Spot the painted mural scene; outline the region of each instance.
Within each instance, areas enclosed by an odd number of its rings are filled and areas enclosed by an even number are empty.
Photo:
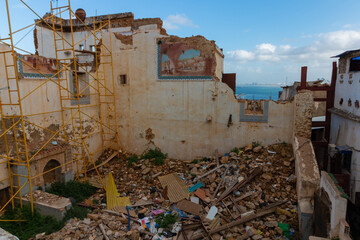
[[[183,15],[174,15],[167,18],[137,18],[134,13],[115,9],[111,3],[98,4],[93,15],[93,1],[78,7],[79,2],[67,0],[49,1],[0,0],[0,199],[0,239],[52,239],[62,240],[87,239],[172,240],[307,239],[360,239],[360,50],[352,45],[360,46],[360,40],[355,42],[357,31],[341,30],[341,37],[332,37],[333,32],[306,38],[319,38],[306,47],[260,43],[252,50],[224,50],[231,38],[213,35],[218,30],[214,26],[207,33]],[[328,42],[335,39],[349,44],[332,44],[332,51],[325,50],[321,40]],[[192,28],[196,34],[175,34],[181,25]],[[326,59],[324,64],[312,58],[322,55]],[[298,55],[304,49],[318,52]],[[244,38],[251,35],[251,30],[242,32]],[[222,26],[237,24],[220,22]]]

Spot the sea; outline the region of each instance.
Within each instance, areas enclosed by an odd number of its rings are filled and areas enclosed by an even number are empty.
[[[236,92],[237,98],[242,99],[262,100],[266,100],[270,99],[276,101],[278,100],[279,95],[279,91],[283,91],[281,87],[277,85],[238,85],[240,86],[236,86]]]

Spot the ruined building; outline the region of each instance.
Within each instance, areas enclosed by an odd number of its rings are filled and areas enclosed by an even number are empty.
[[[304,234],[304,239],[312,234],[314,210],[314,196],[320,185],[320,176],[313,147],[310,142],[314,101],[313,92],[306,90],[298,91],[293,98],[282,101],[265,100],[261,101],[239,100],[235,98],[235,74],[225,74],[223,70],[224,54],[216,44],[202,36],[183,38],[167,35],[160,18],[135,19],[133,13],[124,13],[92,17],[86,17],[85,11],[80,9],[66,17],[60,16],[63,9],[59,8],[57,13],[53,10],[35,21],[34,39],[35,55],[14,48],[11,37],[8,43],[0,44],[0,100],[2,128],[0,132],[0,177],[1,205],[5,206],[16,199],[21,201],[22,196],[56,181],[85,178],[88,169],[95,167],[99,156],[107,149],[138,154],[150,148],[159,148],[171,158],[179,160],[188,160],[212,154],[220,156],[228,152],[235,146],[242,146],[256,142],[266,145],[283,142],[293,144],[296,168],[300,231]],[[353,183],[351,199],[356,202],[358,185]],[[354,111],[358,108],[358,102],[352,96],[351,101]],[[336,116],[332,126],[338,125]],[[340,115],[339,111],[334,109],[333,114]],[[349,146],[355,147],[350,140]],[[351,166],[356,166],[355,159]]]
[[[94,115],[99,115],[103,122],[111,121],[107,126],[114,125],[116,108],[117,133],[126,151],[140,154],[150,146],[155,146],[168,153],[170,157],[182,160],[194,158],[216,151],[220,154],[226,152],[235,145],[243,145],[258,141],[264,144],[279,142],[291,142],[294,122],[294,101],[283,102],[263,101],[258,111],[246,113],[249,102],[243,100],[239,101],[234,96],[234,90],[223,82],[223,54],[214,41],[210,41],[201,36],[182,38],[167,35],[160,19],[135,19],[131,12],[106,16],[101,16],[72,20],[49,18],[50,14],[45,15],[43,19],[37,22],[34,34],[36,55],[17,54],[17,61],[20,93],[27,98],[23,103],[23,111],[26,121],[34,123],[38,126],[25,122],[24,126],[30,149],[35,141],[37,146],[29,152],[38,150],[41,146],[39,141],[47,141],[49,134],[48,130],[62,132],[61,127],[63,123],[66,134],[88,136],[85,142],[90,153],[95,152],[94,158],[99,155],[98,149],[107,128],[96,121]],[[7,86],[4,62],[1,58],[2,71],[1,96],[3,104],[9,100]],[[74,166],[70,165],[61,172],[71,177]],[[63,29],[63,36],[54,35],[52,26]],[[111,26],[101,26],[100,21],[110,22]],[[4,53],[9,64],[12,53]],[[47,161],[36,169],[41,173]],[[3,51],[10,50],[8,46],[2,45]],[[59,61],[67,61],[67,64],[59,64]],[[82,115],[80,123],[76,115]],[[1,149],[5,154],[5,143]],[[81,114],[74,112],[81,108]],[[41,180],[36,186],[43,186]],[[81,123],[82,132],[78,132]],[[111,57],[108,53],[111,46]],[[2,104],[6,113],[6,105]],[[57,160],[61,165],[64,161]],[[71,62],[73,56],[76,62]]]

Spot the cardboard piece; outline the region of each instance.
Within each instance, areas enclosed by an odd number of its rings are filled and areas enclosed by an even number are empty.
[[[188,197],[189,193],[188,192],[188,188],[183,181],[176,173],[172,173],[164,176],[160,176],[158,177],[161,184],[164,189],[167,187],[167,197],[169,198],[170,202],[175,203],[180,201]]]
[[[177,208],[188,213],[195,215],[200,215],[202,210],[202,206],[199,204],[197,204],[187,200],[182,200],[177,204]]]
[[[125,206],[118,206],[114,208],[113,207],[112,211],[125,214],[126,215],[127,215],[127,211]],[[137,218],[137,215],[135,211],[133,210],[129,210],[130,216],[134,218]]]

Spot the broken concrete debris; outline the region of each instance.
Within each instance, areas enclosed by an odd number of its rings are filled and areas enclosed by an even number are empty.
[[[107,210],[105,195],[112,196],[99,190],[95,198],[104,199],[84,220],[71,219],[61,231],[45,236],[38,236],[39,239],[155,239],[273,239],[282,237],[284,239],[295,239],[297,234],[296,191],[294,179],[294,163],[291,159],[292,146],[284,144],[278,144],[269,146],[261,146],[260,150],[247,146],[247,150],[243,149],[237,153],[228,154],[228,159],[225,164],[219,165],[222,158],[212,157],[198,161],[178,161],[166,158],[164,165],[153,167],[150,160],[145,159],[132,166],[126,164],[127,159],[113,160],[109,164],[101,166],[99,170],[102,176],[112,175],[116,188],[121,197],[130,199],[130,203]],[[191,173],[191,169],[196,169],[198,176]],[[116,190],[109,188],[107,192]],[[112,178],[107,177],[105,182]]]

